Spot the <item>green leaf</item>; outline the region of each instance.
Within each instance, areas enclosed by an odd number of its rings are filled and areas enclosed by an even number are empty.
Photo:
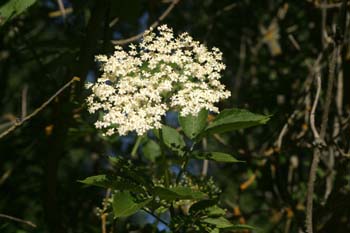
[[[223,230],[242,230],[247,229],[251,230],[255,230],[257,229],[253,227],[248,225],[242,224],[233,224],[228,220],[226,218],[222,217],[216,218],[210,217],[202,220],[202,222],[204,222],[213,225],[217,228],[219,228]]]
[[[89,185],[101,187],[105,188],[109,188],[112,184],[110,180],[108,179],[106,175],[95,175],[97,176],[92,176],[88,177],[83,180],[81,180],[77,181],[88,185]]]
[[[143,207],[147,205],[151,200],[151,199],[144,200],[142,201],[138,201],[135,197],[130,194],[130,192],[120,192],[113,195],[113,202],[112,204],[114,216],[115,218],[122,217],[126,217],[131,215],[135,213]]]
[[[4,23],[18,15],[25,11],[27,8],[34,4],[37,0],[10,0],[5,4],[0,7],[0,25],[4,24]]]
[[[120,179],[124,180],[131,184],[129,185],[143,186],[149,189],[153,186],[153,183],[151,178],[148,174],[148,172],[146,168],[142,166],[133,164],[132,161],[119,157],[112,159],[109,160],[112,162],[114,170],[113,176],[115,176]]]
[[[159,187],[155,187],[154,191],[154,195],[159,197],[162,200],[169,200],[167,201],[180,200],[198,199],[202,199],[206,197],[207,196],[203,193],[199,191],[195,191],[188,187],[185,187],[179,186],[177,187],[169,188]]]
[[[207,160],[212,160],[218,162],[233,163],[240,162],[244,162],[239,160],[238,160],[232,156],[232,155],[220,152],[194,152],[190,154],[196,159]]]
[[[210,199],[212,200],[202,200],[195,203],[191,206],[189,212],[191,213],[189,214],[194,214],[198,212],[202,212],[205,215],[210,217],[215,216],[222,216],[226,214],[226,211],[218,206],[215,204],[217,204],[217,200]]]
[[[210,233],[220,233],[220,229],[216,228],[215,228],[211,230]]]
[[[209,199],[211,200],[201,200],[197,202],[192,205],[191,206],[189,211],[192,215],[193,214],[200,211],[207,209],[212,206],[214,206],[217,202],[217,200],[213,199]]]
[[[226,230],[254,230],[258,229],[254,227],[249,225],[243,224],[236,224],[238,225],[234,225],[229,227],[223,228]]]
[[[88,185],[100,187],[105,188],[111,188],[117,190],[126,190],[138,192],[144,192],[144,190],[140,184],[135,182],[131,180],[128,180],[124,178],[113,175],[95,175],[97,176],[92,176],[82,180],[77,181]]]
[[[142,150],[145,157],[152,162],[155,162],[156,158],[159,158],[157,157],[161,156],[161,150],[160,146],[156,142],[152,140],[148,140],[144,146],[143,146]]]
[[[208,111],[204,109],[200,111],[197,116],[187,115],[189,116],[183,117],[179,115],[179,122],[186,136],[191,139],[194,139],[205,129],[207,121],[208,113]]]
[[[255,114],[243,109],[224,109],[216,118],[205,130],[204,134],[222,133],[235,130],[242,129],[258,125],[265,124],[270,118],[270,116]]]
[[[203,222],[213,225],[218,228],[224,228],[233,227],[234,225],[229,221],[225,218],[224,217],[221,217],[217,218],[206,218],[202,220]]]
[[[226,214],[226,211],[218,206],[216,205],[214,206],[212,206],[206,209],[207,213],[207,214],[209,217],[218,216],[222,216]]]
[[[162,140],[165,145],[170,149],[175,152],[176,152],[180,155],[183,155],[186,145],[184,140],[182,136],[173,128],[163,125],[162,130]]]

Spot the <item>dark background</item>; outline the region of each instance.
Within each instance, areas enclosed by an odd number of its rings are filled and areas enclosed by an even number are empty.
[[[350,209],[349,158],[343,155],[349,153],[349,119],[350,87],[349,78],[350,60],[348,28],[350,16],[341,17],[341,1],[303,0],[236,0],[181,0],[160,24],[165,23],[179,33],[186,31],[209,47],[216,46],[222,51],[227,68],[222,79],[233,96],[222,104],[220,108],[233,107],[246,108],[253,112],[274,115],[267,125],[243,131],[222,135],[220,140],[213,138],[208,139],[209,146],[213,148],[221,147],[236,154],[246,164],[224,165],[210,164],[208,174],[213,176],[223,190],[222,204],[232,212],[232,218],[239,222],[259,227],[260,232],[298,232],[304,228],[306,189],[313,148],[313,137],[309,127],[308,115],[315,91],[313,81],[315,62],[321,53],[320,65],[323,87],[327,86],[328,69],[332,44],[324,40],[334,39],[338,27],[344,37],[341,53],[337,61],[335,85],[327,132],[327,141],[336,162],[330,167],[328,158],[322,159],[317,175],[315,195],[315,232],[350,232]],[[0,232],[66,232],[79,233],[100,232],[100,219],[95,215],[94,208],[100,206],[104,193],[100,188],[84,188],[77,180],[99,173],[106,167],[106,156],[112,153],[128,157],[135,137],[104,139],[93,127],[93,118],[87,114],[84,98],[87,94],[83,87],[86,80],[94,81],[99,72],[93,57],[98,54],[110,54],[113,50],[112,40],[124,39],[145,31],[166,9],[172,1],[148,0],[70,0],[62,1],[66,10],[71,9],[64,18],[56,0],[39,0],[20,14],[0,23],[0,133],[32,112],[48,99],[74,76],[80,77],[81,82],[75,82],[39,113],[0,140],[0,213],[32,221],[38,226],[35,228],[0,217]],[[284,138],[282,148],[276,148],[276,141],[283,126],[295,111],[297,112]],[[315,121],[318,127],[325,98],[323,89]],[[337,118],[343,123],[336,142],[332,135]],[[333,184],[328,201],[323,200],[327,179]],[[117,224],[121,230],[126,221],[137,225],[140,219],[131,219]],[[201,164],[193,163],[192,170],[200,170]],[[246,189],[243,185],[247,180],[253,182]],[[2,6],[14,0],[0,2]],[[337,93],[344,93],[336,100]],[[341,97],[340,107],[335,108]],[[140,228],[139,232],[149,232]],[[321,36],[326,32],[328,37]]]

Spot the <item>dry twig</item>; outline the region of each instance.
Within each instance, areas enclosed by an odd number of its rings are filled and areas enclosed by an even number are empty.
[[[156,27],[160,24],[160,22],[164,20],[170,13],[173,9],[179,2],[181,0],[173,0],[172,2],[159,18],[154,22],[151,24],[150,28],[154,29]],[[119,40],[113,40],[112,42],[113,44],[122,45],[130,43],[136,41],[140,39],[144,36],[145,32],[143,32],[128,38]]]
[[[1,214],[0,212],[0,218],[4,218],[10,220],[21,223],[28,225],[34,228],[38,227],[37,226],[37,225],[31,222],[32,221],[25,220],[15,217],[4,214]]]
[[[22,125],[22,124],[30,119],[36,115],[41,111],[49,104],[60,94],[68,87],[73,83],[76,81],[80,81],[80,78],[76,77],[73,77],[71,80],[62,87],[52,96],[39,107],[36,109],[30,114],[25,117],[18,122],[16,122],[10,127],[2,133],[0,135],[0,139],[1,139],[12,132],[13,131],[18,127]]]

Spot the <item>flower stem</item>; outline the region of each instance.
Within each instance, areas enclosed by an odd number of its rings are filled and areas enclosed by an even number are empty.
[[[162,162],[163,164],[164,173],[165,183],[165,187],[169,187],[170,185],[170,177],[168,168],[168,164],[166,159],[165,148],[163,140],[162,128],[158,130],[159,135],[161,151]]]
[[[135,159],[137,155],[137,150],[143,138],[143,136],[138,136],[134,145],[131,153],[131,157]]]

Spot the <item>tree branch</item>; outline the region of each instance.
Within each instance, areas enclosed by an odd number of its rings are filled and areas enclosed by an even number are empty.
[[[4,214],[1,214],[0,212],[0,218],[3,218],[11,220],[17,222],[25,224],[30,226],[34,228],[35,228],[38,226],[30,221],[26,220],[25,220],[15,217]]]
[[[173,0],[172,2],[159,18],[154,22],[151,24],[150,28],[154,29],[156,27],[160,24],[160,22],[164,20],[170,13],[173,9],[180,1],[181,0]],[[118,45],[122,45],[130,43],[136,41],[140,39],[144,36],[145,32],[145,31],[143,32],[128,38],[119,40],[113,40],[112,43]]]
[[[71,80],[62,87],[52,96],[39,107],[32,112],[32,113],[28,115],[18,122],[14,123],[13,125],[2,133],[0,135],[0,139],[1,139],[12,132],[13,131],[18,127],[19,127],[25,122],[29,120],[40,112],[49,104],[60,94],[68,87],[74,82],[79,80],[81,79],[77,77],[73,77]]]

